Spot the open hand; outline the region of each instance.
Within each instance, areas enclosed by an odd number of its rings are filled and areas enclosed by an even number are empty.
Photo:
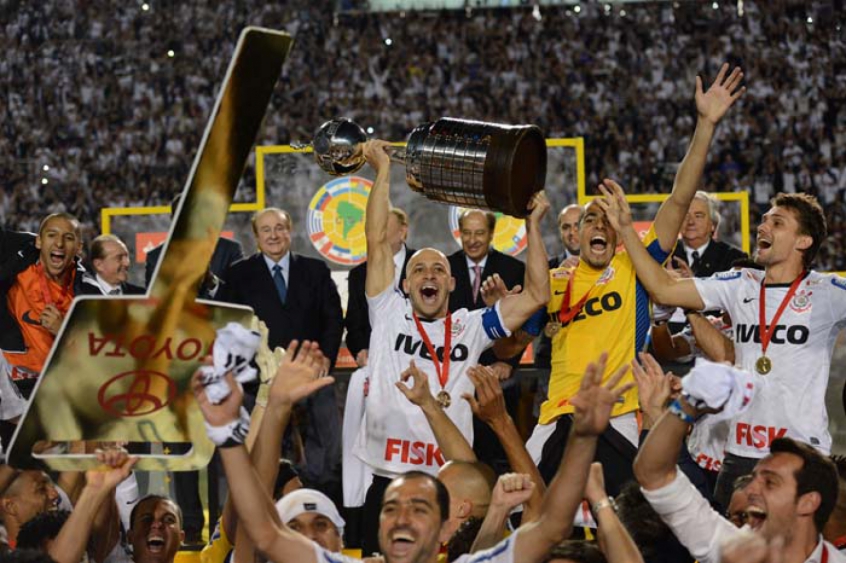
[[[631,210],[622,188],[618,183],[611,179],[604,179],[602,183],[598,186],[599,191],[603,194],[603,197],[596,200],[600,207],[605,212],[607,220],[614,230],[618,233],[632,224],[632,217]]]
[[[696,84],[695,101],[699,117],[714,125],[718,123],[735,101],[745,93],[746,87],[740,85],[743,78],[743,73],[740,67],[735,67],[732,72],[728,74],[729,64],[724,62],[714,82],[707,91],[703,91],[703,82],[700,76],[696,76]]]
[[[292,405],[334,382],[334,377],[320,377],[324,369],[324,357],[317,342],[304,341],[301,346],[297,340],[291,340],[286,353],[280,364],[270,388],[269,393],[270,399],[279,403],[287,405]]]
[[[603,469],[601,462],[593,462],[590,467],[589,474],[585,490],[585,499],[592,505],[607,497],[608,495],[605,487]]]
[[[589,364],[583,377],[579,391],[569,402],[575,407],[573,427],[574,434],[578,436],[599,436],[608,426],[612,409],[622,395],[634,387],[634,381],[620,386],[618,385],[630,367],[625,364],[611,376],[605,385],[601,384],[605,370],[608,354],[603,352],[597,362]]]
[[[493,370],[486,366],[478,365],[468,369],[468,375],[475,387],[475,397],[471,394],[463,394],[462,398],[470,403],[473,414],[490,426],[505,422],[509,416],[506,411],[504,398],[498,377]]]
[[[504,282],[499,274],[494,273],[482,282],[480,292],[485,306],[490,307],[494,306],[497,301],[509,295],[519,294],[523,288],[520,284],[516,285],[509,291]]]
[[[671,374],[665,374],[653,356],[647,353],[639,353],[641,363],[632,360],[632,372],[638,388],[641,409],[645,415],[651,418],[654,423],[663,412],[672,392],[672,381]]]

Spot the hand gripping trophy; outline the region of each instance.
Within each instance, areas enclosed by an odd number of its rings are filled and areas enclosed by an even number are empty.
[[[544,187],[547,157],[545,139],[540,129],[533,125],[512,126],[448,118],[442,118],[435,122],[421,125],[413,130],[404,149],[399,147],[391,153],[392,160],[406,165],[406,180],[411,189],[437,201],[469,207],[480,207],[502,212],[517,217],[525,217],[531,196]],[[312,143],[316,161],[323,170],[332,175],[339,176],[354,173],[365,163],[361,145],[368,139],[365,131],[356,123],[346,118],[329,120],[319,127]]]

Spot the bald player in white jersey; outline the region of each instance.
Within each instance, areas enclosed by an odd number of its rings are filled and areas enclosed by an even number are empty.
[[[525,288],[522,293],[507,297],[492,307],[471,312],[464,309],[449,314],[449,295],[455,284],[448,260],[442,252],[430,247],[419,251],[408,261],[403,287],[409,298],[404,297],[393,285],[395,267],[387,234],[387,226],[390,213],[390,164],[388,143],[375,140],[365,144],[364,154],[377,175],[368,199],[365,228],[368,248],[367,273],[365,288],[373,328],[370,345],[369,360],[371,375],[364,420],[355,451],[373,470],[376,476],[365,500],[365,529],[376,530],[382,494],[392,478],[410,470],[420,470],[434,475],[444,460],[423,414],[396,387],[412,359],[429,378],[430,387],[449,416],[472,443],[472,413],[468,403],[459,397],[474,390],[465,371],[477,363],[479,355],[497,339],[506,336],[519,327],[550,298],[547,259],[539,223],[550,207],[544,192],[537,193],[528,206],[532,213],[527,217],[528,251]],[[375,532],[365,537],[364,554],[377,547]]]

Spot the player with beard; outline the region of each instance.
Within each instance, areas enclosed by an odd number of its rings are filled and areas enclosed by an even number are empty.
[[[846,562],[846,556],[823,539],[822,530],[836,503],[838,488],[837,473],[833,462],[808,445],[786,438],[778,438],[772,442],[768,454],[757,462],[752,473],[752,480],[745,486],[747,525],[742,530],[715,511],[676,465],[680,448],[695,418],[712,410],[696,409],[683,396],[662,417],[648,435],[634,466],[636,476],[646,498],[679,540],[700,563],[715,563],[720,562],[722,546],[743,537],[749,530],[767,542],[779,542],[779,560],[783,563]],[[732,561],[758,561],[755,557],[732,559]]]
[[[479,357],[496,339],[510,335],[549,299],[548,266],[539,223],[550,207],[544,192],[538,192],[529,204],[530,215],[526,219],[528,242],[525,289],[520,294],[507,296],[493,306],[471,311],[464,309],[449,313],[449,297],[455,286],[448,259],[438,249],[426,248],[415,253],[406,265],[406,278],[402,283],[408,298],[394,288],[395,267],[388,237],[388,221],[390,214],[390,143],[373,139],[364,146],[364,154],[377,175],[367,202],[365,230],[368,246],[367,273],[365,287],[372,327],[369,350],[370,380],[364,418],[354,451],[373,471],[374,477],[365,499],[363,520],[365,533],[363,547],[365,555],[378,549],[376,531],[381,499],[391,479],[412,470],[419,470],[434,475],[444,461],[431,430],[420,409],[408,401],[395,385],[412,360],[428,376],[430,387],[443,408],[469,442],[473,443],[472,410],[461,395],[474,393],[474,386],[465,371],[479,362]]]

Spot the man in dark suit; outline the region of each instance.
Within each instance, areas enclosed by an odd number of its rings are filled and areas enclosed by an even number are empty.
[[[690,266],[692,272],[695,277],[708,277],[715,273],[730,270],[734,261],[748,256],[744,252],[726,243],[713,239],[719,224],[719,202],[714,196],[702,191],[698,191],[691,204],[681,233],[682,243],[676,246],[674,256]]]
[[[120,238],[114,235],[108,234],[96,237],[92,242],[90,247],[89,258],[92,273],[84,275],[81,294],[88,295],[140,295],[145,293],[145,288],[129,283],[128,280],[130,263],[129,254],[126,246]]]
[[[290,251],[292,222],[288,212],[277,208],[267,208],[253,215],[252,226],[259,252],[234,263],[224,274],[220,300],[250,306],[269,329],[268,345],[272,349],[279,346],[286,348],[293,339],[316,341],[326,358],[325,371],[330,372],[337,356],[343,331],[343,317],[339,294],[328,267],[323,261],[299,255]],[[304,481],[311,486],[325,490],[340,462],[341,423],[333,387],[327,387],[312,396],[306,403],[305,410],[312,423],[300,427],[304,434],[307,464],[301,473]]]
[[[507,288],[511,289],[524,281],[525,267],[522,262],[491,247],[496,225],[496,216],[492,213],[479,210],[466,210],[458,217],[462,248],[448,257],[452,274],[455,280],[455,287],[450,295],[449,304],[450,313],[462,308],[473,310],[485,307],[480,291],[481,283],[490,276],[497,274],[501,277]],[[487,350],[480,357],[479,364],[489,366],[503,383],[503,390],[510,415],[515,416],[520,396],[519,380],[511,377],[519,366],[519,355],[506,362],[498,360],[492,350]],[[504,451],[496,437],[487,425],[474,417],[474,449],[480,460],[490,465],[500,474],[507,471],[508,466]]]
[[[365,295],[366,261],[350,270],[348,280],[348,302],[345,320],[346,336],[346,345],[359,367],[367,365],[371,328],[367,303]],[[393,255],[395,266],[395,287],[401,290],[402,282],[405,277],[405,266],[416,250],[407,248],[405,244],[408,234],[408,218],[406,213],[398,208],[392,208],[388,219],[387,234]]]

